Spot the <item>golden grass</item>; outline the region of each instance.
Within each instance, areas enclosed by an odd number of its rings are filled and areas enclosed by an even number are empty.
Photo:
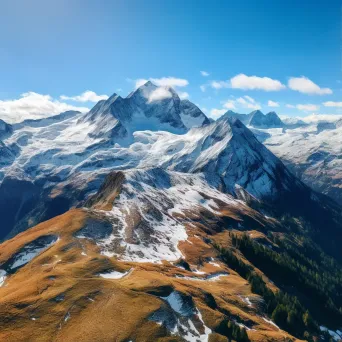
[[[215,281],[207,281],[175,277],[182,275],[186,277],[201,277],[201,275],[178,268],[168,261],[161,264],[126,262],[101,255],[98,247],[88,239],[76,239],[73,234],[83,227],[87,219],[95,216],[91,210],[73,209],[66,213],[41,224],[0,245],[0,263],[4,262],[26,244],[43,235],[54,234],[60,236],[57,242],[7,279],[4,287],[0,287],[0,341],[17,342],[59,342],[130,341],[144,342],[159,341],[163,342],[182,341],[179,337],[169,335],[165,328],[147,319],[149,315],[160,307],[162,302],[155,294],[162,293],[167,289],[173,289],[192,296],[207,326],[214,330],[225,317],[238,317],[239,321],[250,324],[258,331],[248,331],[251,341],[281,341],[285,338],[295,339],[283,331],[275,329],[261,318],[257,308],[247,306],[239,296],[258,297],[251,292],[248,282],[218,260],[219,267],[207,263],[208,258],[217,258],[217,253],[210,243],[203,240],[208,239],[227,248],[231,247],[231,241],[227,231],[216,231],[215,219],[210,227],[203,223],[187,224],[188,240],[180,243],[179,247],[187,262],[193,267],[210,274],[224,271],[230,274]],[[116,280],[100,278],[98,274],[110,269],[122,271],[133,270],[128,276]],[[107,193],[101,199],[101,208],[105,210],[113,198],[113,193]],[[242,214],[237,211],[225,209],[221,214],[239,220]],[[210,342],[222,342],[228,339],[214,332],[210,337]],[[217,308],[210,308],[206,300],[207,293],[216,300]],[[266,239],[263,234],[253,230],[251,232],[253,238]],[[59,297],[64,297],[61,301],[55,299]],[[247,211],[251,216],[254,211]]]

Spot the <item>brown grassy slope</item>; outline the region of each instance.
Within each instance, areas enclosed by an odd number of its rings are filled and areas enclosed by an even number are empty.
[[[56,233],[60,238],[56,243],[6,279],[4,286],[0,288],[0,341],[41,341],[80,341],[85,342],[104,341],[182,341],[180,337],[170,335],[166,329],[154,322],[148,320],[149,315],[160,307],[163,303],[155,294],[166,288],[172,288],[191,296],[200,311],[207,326],[214,331],[221,322],[230,317],[254,329],[247,332],[252,341],[281,341],[285,338],[294,339],[285,332],[277,329],[263,320],[257,306],[249,307],[239,296],[259,299],[257,295],[251,294],[248,282],[219,261],[217,267],[209,263],[207,257],[216,258],[216,252],[210,243],[205,242],[205,238],[230,243],[224,232],[217,233],[213,227],[203,227],[203,223],[193,224],[188,229],[189,239],[179,245],[186,261],[199,270],[210,274],[220,271],[231,273],[215,281],[199,280],[203,275],[181,269],[168,262],[157,264],[126,262],[101,255],[98,246],[91,241],[74,237],[74,233],[84,226],[86,220],[96,215],[92,210],[74,209],[37,226],[0,245],[0,264],[4,262],[23,246],[40,236]],[[123,271],[132,270],[127,276],[121,279],[105,279],[97,275],[109,269]],[[228,341],[222,335],[212,334],[209,341]],[[217,307],[211,308],[207,299],[209,293],[215,300]],[[221,213],[238,219],[242,219],[237,213]],[[97,218],[102,214],[96,213]]]

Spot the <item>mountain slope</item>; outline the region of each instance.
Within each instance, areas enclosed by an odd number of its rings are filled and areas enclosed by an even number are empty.
[[[296,176],[313,189],[330,197],[340,204],[342,203],[342,192],[341,183],[342,175],[340,162],[341,158],[341,121],[331,122],[321,121],[309,124],[296,118],[289,118],[285,119],[281,123],[279,118],[274,112],[264,115],[258,110],[249,114],[240,114],[229,111],[218,120],[230,117],[239,119],[250,128],[254,135],[286,165]],[[267,122],[267,116],[274,115],[274,120]],[[259,120],[254,121],[255,114]]]
[[[5,140],[2,150],[6,158],[0,172],[2,179],[0,187],[0,213],[3,218],[2,238],[13,236],[31,226],[48,219],[84,202],[90,194],[97,190],[107,173],[112,170],[159,167],[163,169],[189,173],[202,173],[209,184],[225,192],[238,196],[242,189],[258,199],[269,203],[279,210],[293,210],[300,205],[308,216],[317,196],[293,176],[275,156],[267,150],[239,120],[222,118],[215,123],[209,124],[198,108],[187,101],[181,101],[173,90],[155,86],[148,82],[124,99],[115,94],[107,100],[101,101],[88,113],[68,112],[55,118],[24,123]],[[162,100],[150,101],[149,96],[160,89],[170,91],[170,96]],[[189,115],[193,124],[204,123],[203,127],[195,127],[188,131],[181,119]],[[183,135],[154,129],[164,129],[166,124],[170,130],[181,129]],[[144,116],[145,128],[149,127],[151,131],[137,131]],[[324,206],[325,199],[320,199],[318,206]]]
[[[180,99],[173,89],[155,86],[150,81],[132,92],[126,99],[114,94],[107,100],[99,101],[89,113],[67,112],[52,117],[39,120],[27,120],[14,126],[0,144],[0,153],[2,157],[0,163],[0,213],[3,217],[3,227],[0,238],[3,238],[11,232],[11,236],[31,226],[61,213],[83,200],[86,194],[97,189],[109,167],[116,165],[124,168],[128,167],[129,160],[136,153],[128,147],[134,140],[134,134],[136,130],[168,131],[180,133],[184,133],[192,126],[200,126],[208,123],[206,116],[191,102]],[[152,95],[157,92],[166,92],[167,97],[161,98]],[[15,190],[23,189],[23,197]],[[26,194],[25,188],[35,189]],[[132,166],[138,164],[132,159]],[[122,154],[127,155],[123,161]],[[38,197],[38,202],[33,202]]]
[[[283,223],[251,208],[246,204],[209,186],[202,175],[181,173],[159,169],[142,169],[111,173],[98,192],[87,201],[85,209],[75,209],[39,225],[0,245],[1,295],[0,337],[9,341],[112,341],[114,337],[118,341],[228,341],[228,337],[240,341],[295,341],[299,340],[277,326],[268,315],[268,300],[254,283],[258,279],[264,279],[264,289],[276,293],[282,285],[281,281],[271,282],[266,273],[255,267],[255,262],[241,246],[237,248],[236,239],[248,236],[259,246],[279,252],[283,249],[280,241],[274,242],[272,235],[288,239],[292,237]],[[313,322],[303,328],[315,336],[322,334]],[[316,308],[315,296],[310,298],[310,306]],[[276,306],[286,302],[275,296]],[[294,332],[299,338],[304,329]],[[225,252],[228,248],[236,259]],[[294,303],[298,310],[306,310]],[[248,278],[243,270],[249,270]],[[240,260],[237,268],[235,260]]]
[[[320,123],[291,127],[287,127],[284,131],[275,129],[265,130],[260,131],[265,136],[262,139],[263,143],[289,167],[292,172],[304,182],[314,189],[329,196],[335,200],[340,204],[342,203],[342,190],[341,186],[342,174],[342,167],[341,160],[342,152],[340,147],[342,142],[341,138],[342,130],[337,124],[325,123]]]
[[[8,124],[4,121],[0,119],[0,140],[2,140],[12,133],[13,132],[13,128],[12,125]]]
[[[29,222],[38,223],[64,211],[56,211],[56,207],[66,210],[71,206],[79,204],[88,194],[97,189],[110,169],[124,169],[152,167],[158,166],[165,169],[194,173],[203,173],[209,183],[229,193],[235,194],[236,184],[260,199],[273,200],[287,193],[297,193],[303,190],[303,185],[289,173],[279,160],[266,149],[240,121],[230,119],[193,129],[185,134],[177,135],[167,132],[134,132],[129,146],[112,145],[104,138],[89,136],[94,133],[93,127],[98,127],[96,123],[90,123],[88,113],[87,120],[79,115],[42,129],[32,128],[13,133],[11,139],[22,139],[22,134],[32,130],[32,137],[27,145],[22,146],[21,153],[10,166],[4,169],[7,174],[0,187],[0,202],[20,203],[13,197],[14,193],[8,191],[9,187],[19,188],[27,185],[36,188],[41,199],[38,203],[28,200],[20,206],[14,207],[11,213],[4,211],[3,216],[10,215],[11,219],[6,221],[9,228],[14,223],[15,228],[12,234],[27,228]],[[121,127],[124,132],[128,132],[117,119],[112,119]],[[104,118],[95,111],[96,118]],[[116,130],[115,138],[121,137]],[[107,123],[106,128],[111,127]]]

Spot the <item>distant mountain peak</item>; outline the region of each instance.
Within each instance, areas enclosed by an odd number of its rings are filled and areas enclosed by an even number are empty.
[[[103,102],[101,101],[108,102],[112,102],[117,98],[121,96],[116,93],[114,93],[106,100],[101,100],[98,102]]]
[[[222,120],[229,117],[232,118],[236,118],[246,125],[251,126],[257,128],[278,128],[284,127],[284,124],[279,117],[275,112],[271,112],[264,114],[259,110],[255,110],[248,114],[240,114],[235,112],[231,110],[229,110],[219,119]]]
[[[284,124],[279,117],[274,111],[266,114],[264,114],[259,110],[257,110],[250,113],[250,118],[248,124],[249,125],[258,128],[280,128],[284,126]]]
[[[148,81],[144,83],[141,87],[149,87],[153,86],[154,87],[158,87],[156,85],[149,80]]]
[[[256,115],[264,115],[261,110],[255,110],[250,113],[251,116]]]

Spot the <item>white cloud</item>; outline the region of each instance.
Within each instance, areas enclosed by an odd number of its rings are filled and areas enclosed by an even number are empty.
[[[246,96],[241,97],[236,99],[236,102],[240,104],[243,108],[252,109],[254,110],[259,109],[261,108],[260,104],[255,101],[252,97],[246,95]]]
[[[136,80],[135,81],[135,88],[138,88],[145,84],[148,80],[146,79],[138,79]]]
[[[244,74],[239,74],[226,81],[216,81],[218,80],[211,81],[210,86],[215,89],[230,88],[236,89],[251,90],[277,91],[287,88],[279,81],[268,77],[248,76]]]
[[[206,90],[207,85],[200,85],[200,88],[202,92],[205,92]]]
[[[254,99],[252,97],[245,95],[245,96],[237,98],[238,99],[230,99],[225,102],[222,103],[224,108],[229,109],[236,109],[237,107],[255,110],[261,108],[260,104]]]
[[[309,124],[314,123],[316,123],[320,121],[324,121],[335,122],[341,119],[342,119],[342,115],[332,114],[320,114],[312,113],[312,114],[304,116],[295,116],[279,115],[279,117],[283,120],[289,120],[293,121],[297,120],[301,120]]]
[[[210,86],[215,89],[228,88],[230,87],[230,82],[228,81],[211,81]]]
[[[323,105],[326,107],[342,107],[342,102],[326,101],[328,102],[324,102]]]
[[[335,122],[341,119],[342,119],[342,115],[330,114],[317,114],[313,113],[313,114],[303,117],[300,117],[301,120],[308,123],[316,123],[320,121],[324,121]]]
[[[97,102],[101,100],[105,100],[109,98],[108,97],[107,95],[97,95],[95,92],[88,90],[79,95],[70,97],[65,95],[61,95],[60,98],[62,100],[70,100],[78,102]]]
[[[251,97],[247,95],[246,95],[243,97],[249,101],[249,102],[254,103],[255,103],[255,100]]]
[[[80,111],[85,112],[90,108],[73,106],[59,101],[54,99],[49,95],[45,95],[33,92],[22,93],[19,99],[5,100],[0,101],[0,118],[7,122],[12,123],[19,122],[28,119],[37,119],[54,115],[58,114],[65,111],[72,110],[76,110]]]
[[[210,117],[214,119],[216,119],[220,117],[221,116],[226,113],[226,109],[218,109],[214,108],[212,109],[211,109],[210,113]]]
[[[188,85],[189,84],[188,80],[179,78],[171,77],[164,77],[160,78],[150,78],[148,79],[157,86],[161,86],[178,87],[184,87]],[[136,80],[135,81],[135,85],[137,89],[148,81],[147,79],[138,79]]]
[[[179,96],[181,100],[188,99],[190,95],[186,92],[178,91],[178,96]]]
[[[329,88],[321,88],[311,80],[304,76],[300,77],[291,77],[288,82],[288,87],[293,90],[296,91],[306,94],[313,95],[321,95],[332,94],[332,90]]]
[[[244,74],[239,74],[230,79],[231,88],[247,90],[256,90],[273,91],[277,91],[287,88],[279,81],[268,77],[248,76]]]
[[[149,94],[148,98],[148,102],[150,103],[156,101],[160,101],[164,99],[172,97],[172,93],[170,91],[167,87],[159,87],[157,88]]]
[[[235,103],[234,102],[236,101],[232,100],[229,100],[225,102],[224,101],[223,106],[227,109],[231,109],[229,110],[236,109]]]
[[[211,74],[206,71],[200,71],[201,75],[205,77],[207,77]]]
[[[279,107],[280,106],[278,102],[275,102],[271,100],[268,101],[268,106],[271,107]]]
[[[286,104],[286,107],[289,108],[296,108],[294,105],[290,104]]]
[[[243,98],[241,97],[237,99],[236,102],[238,102],[238,103],[243,105],[247,105],[249,103]]]
[[[309,104],[297,104],[296,107],[297,109],[305,111],[315,111],[319,110],[320,106],[319,105]]]
[[[160,86],[179,87],[184,87],[188,85],[189,84],[188,80],[184,79],[177,78],[171,77],[164,77],[162,78],[152,78],[150,79],[155,85]]]

